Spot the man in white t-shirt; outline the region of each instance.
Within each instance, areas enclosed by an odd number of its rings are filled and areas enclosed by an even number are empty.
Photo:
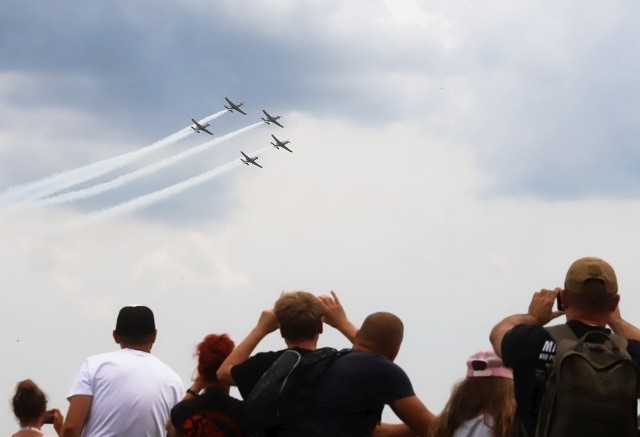
[[[123,436],[142,437],[157,437],[166,435],[165,424],[170,415],[171,408],[183,398],[184,388],[181,380],[175,372],[150,353],[157,334],[153,312],[146,306],[127,306],[120,310],[113,336],[122,349],[116,351],[90,357],[86,359],[76,377],[68,396],[70,404],[62,430],[62,437],[119,437]]]

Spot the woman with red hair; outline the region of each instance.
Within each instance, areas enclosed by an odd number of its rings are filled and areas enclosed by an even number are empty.
[[[216,372],[221,364],[234,348],[234,343],[227,334],[209,334],[197,346],[195,354],[198,359],[197,376],[188,390],[183,400],[174,406],[171,411],[171,419],[167,425],[168,436],[233,437],[243,437],[247,435],[245,424],[245,410],[243,402],[229,395],[229,385],[217,381]]]

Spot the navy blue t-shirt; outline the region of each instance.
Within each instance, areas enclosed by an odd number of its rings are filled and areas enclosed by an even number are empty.
[[[369,437],[380,420],[384,406],[396,400],[415,395],[411,382],[405,372],[397,365],[384,356],[358,351],[352,351],[335,360],[320,380],[314,394],[313,404],[316,415],[310,428],[308,435],[328,437]]]

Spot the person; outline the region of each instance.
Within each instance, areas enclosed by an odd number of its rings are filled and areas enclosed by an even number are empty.
[[[157,336],[153,311],[145,306],[125,306],[119,311],[113,336],[116,343],[120,345],[119,350],[90,357],[83,363],[67,396],[70,403],[62,433],[63,437],[74,437],[82,435],[86,437],[113,436],[155,437],[165,434],[165,426],[170,414],[170,410],[182,397],[184,387],[176,372],[150,353]]]
[[[336,293],[332,291],[330,296],[317,296],[305,291],[283,292],[272,309],[262,311],[257,324],[251,331],[229,355],[221,365],[217,372],[217,380],[222,383],[236,386],[245,401],[264,372],[288,349],[294,349],[302,355],[316,350],[319,337],[323,330],[323,323],[328,324],[342,333],[352,342],[358,329],[348,319]],[[262,352],[251,356],[253,351],[264,337],[278,328],[288,348],[276,351]],[[254,430],[258,433],[263,433],[268,436],[301,436],[297,423],[280,423],[266,428]]]
[[[315,415],[306,425],[307,436],[337,437],[392,436],[427,436],[436,419],[435,417],[415,394],[409,377],[394,361],[399,351],[403,339],[404,327],[402,322],[396,315],[386,312],[378,312],[370,315],[365,319],[357,333],[350,352],[337,358],[322,378],[313,396],[313,404]],[[403,423],[378,425],[385,405],[389,405],[394,412]]]
[[[481,351],[468,358],[467,365],[466,378],[454,386],[452,394],[439,418],[432,437],[511,437],[512,424],[515,414],[515,399],[512,370],[504,366],[501,359],[492,351]]]
[[[14,414],[18,420],[20,425],[20,430],[12,435],[12,437],[33,437],[46,436],[40,431],[44,423],[52,423],[57,434],[60,435],[64,418],[59,409],[53,409],[47,410],[47,398],[44,392],[39,388],[37,384],[30,379],[26,379],[17,383],[15,393],[12,399],[12,405]]]
[[[217,381],[216,373],[222,362],[231,352],[235,345],[228,335],[209,334],[196,346],[196,356],[198,357],[197,376],[187,391],[183,400],[174,406],[171,410],[171,419],[167,424],[168,437],[196,437],[206,435],[211,435],[231,437],[243,437],[248,435],[245,427],[246,417],[244,402],[229,396],[230,385]]]
[[[551,371],[556,351],[555,344],[544,326],[552,320],[564,314],[566,318],[566,324],[578,339],[582,337],[588,332],[595,331],[609,333],[608,324],[616,335],[628,339],[627,351],[636,365],[640,362],[640,330],[622,318],[618,306],[620,299],[615,271],[606,261],[595,257],[584,257],[573,262],[567,271],[564,288],[544,289],[534,293],[527,314],[516,314],[507,317],[494,326],[490,334],[490,340],[495,351],[503,360],[504,364],[513,369],[516,400],[516,426],[518,434],[531,436],[535,435],[541,403],[546,389],[546,382]],[[554,311],[553,306],[557,299],[562,305],[565,311]]]

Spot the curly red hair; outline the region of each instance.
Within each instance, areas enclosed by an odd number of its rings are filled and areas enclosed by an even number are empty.
[[[222,363],[233,350],[235,345],[232,339],[226,334],[219,335],[217,334],[209,334],[197,345],[195,354],[198,358],[198,374],[206,381],[211,382],[216,381],[216,372]]]

